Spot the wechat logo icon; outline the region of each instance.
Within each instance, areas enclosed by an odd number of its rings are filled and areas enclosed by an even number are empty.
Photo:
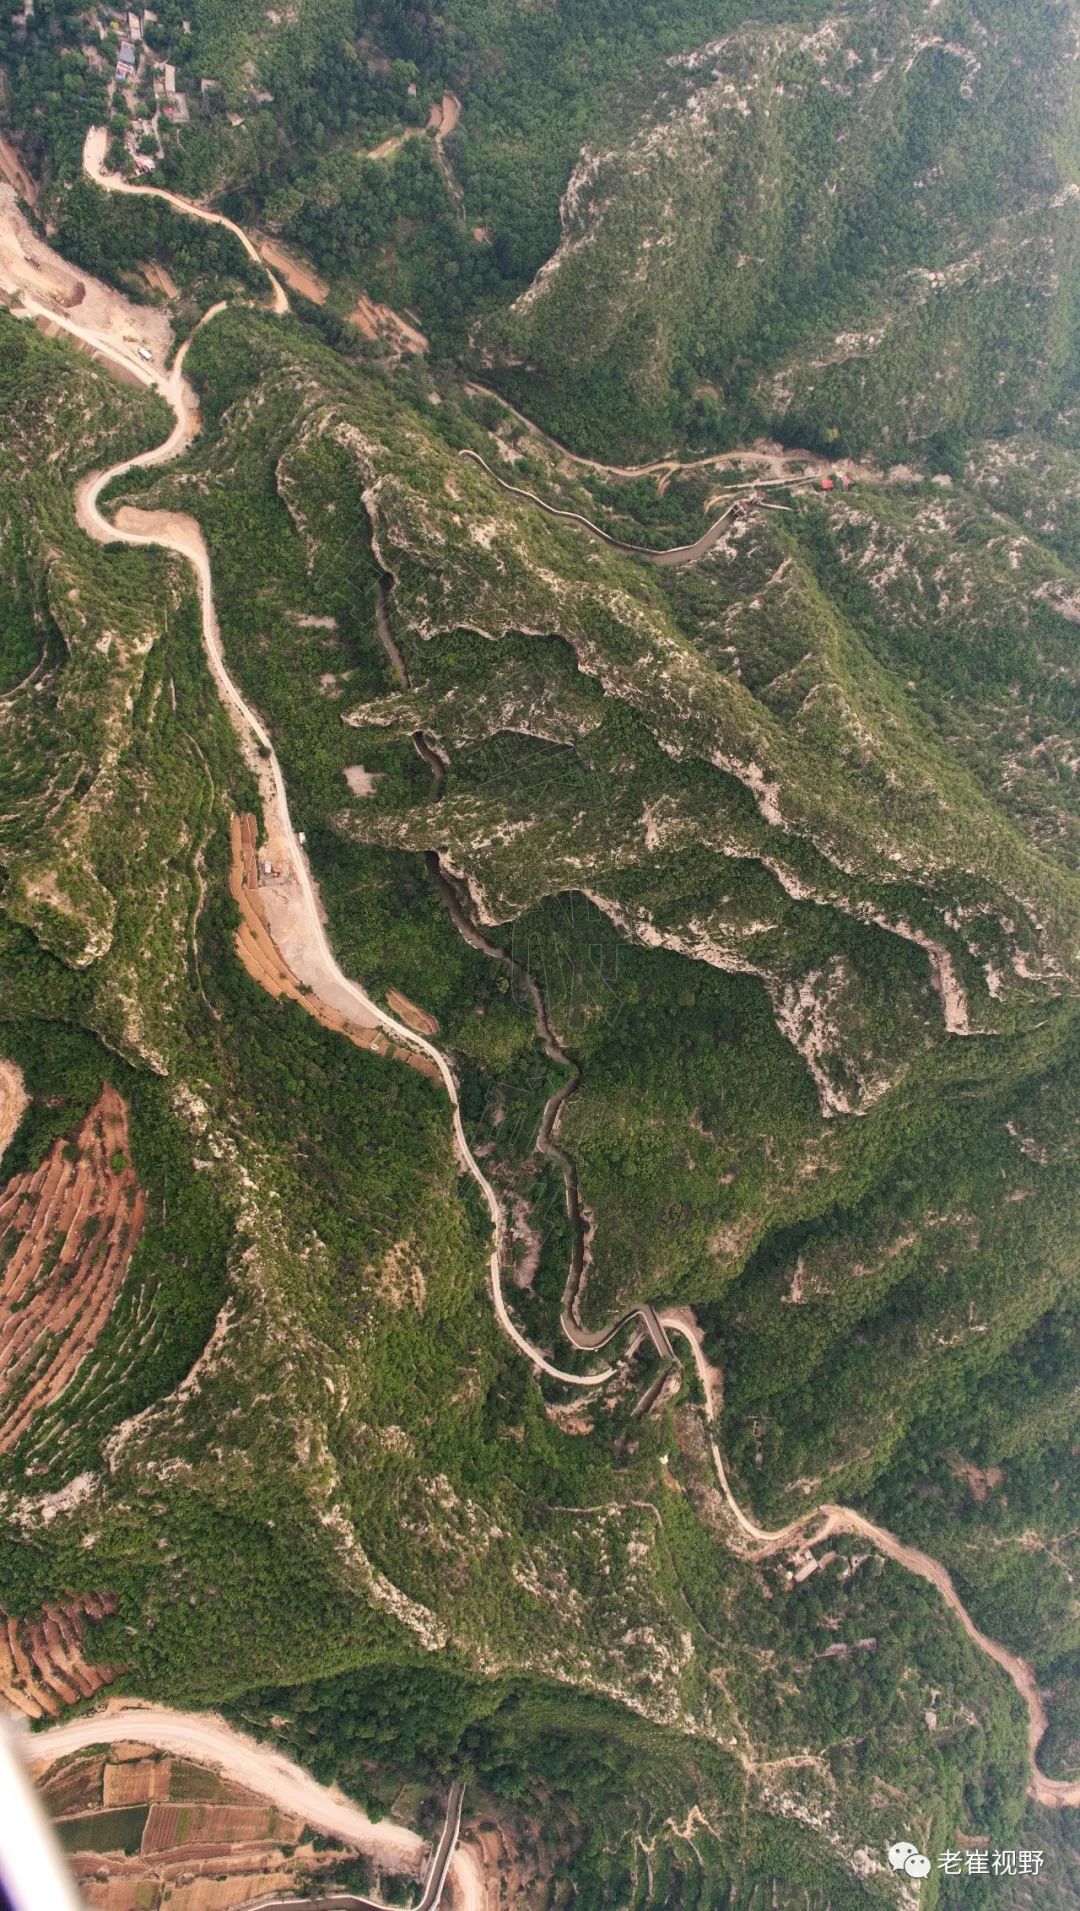
[[[887,1854],[889,1865],[894,1871],[901,1872],[914,1879],[920,1880],[928,1876],[931,1870],[931,1860],[919,1852],[916,1846],[908,1841],[899,1841],[890,1847]]]

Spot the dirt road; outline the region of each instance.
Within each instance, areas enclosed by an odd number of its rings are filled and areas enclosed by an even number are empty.
[[[138,356],[140,349],[148,350],[156,362],[165,363],[171,349],[173,333],[166,314],[150,305],[137,305],[114,288],[108,287],[78,269],[39,238],[22,211],[11,186],[0,183],[0,291],[17,306],[19,300],[36,301],[33,312],[61,326],[72,319],[97,341],[103,339],[121,353],[132,371],[144,363]]]
[[[826,1502],[782,1528],[770,1531],[759,1526],[741,1509],[732,1492],[718,1444],[710,1438],[711,1452],[721,1490],[731,1515],[742,1534],[754,1544],[752,1557],[769,1557],[798,1542],[814,1545],[840,1533],[859,1535],[906,1570],[932,1584],[976,1646],[1007,1673],[1025,1703],[1028,1717],[1028,1738],[1031,1767],[1030,1794],[1039,1804],[1053,1808],[1080,1806],[1080,1781],[1054,1780],[1041,1773],[1037,1760],[1038,1748],[1047,1730],[1048,1718],[1032,1665],[980,1631],[964,1606],[947,1569],[931,1556],[898,1540],[892,1533],[847,1507]],[[713,1422],[716,1400],[716,1372],[706,1359],[700,1332],[689,1309],[664,1310],[659,1318],[668,1332],[686,1339],[705,1393],[709,1423]],[[812,1536],[808,1530],[820,1521]]]
[[[453,93],[445,91],[441,101],[432,103],[425,126],[411,126],[383,140],[374,148],[360,151],[356,156],[380,162],[393,156],[408,140],[434,132],[436,145],[440,148],[459,123],[461,112],[461,102]]]
[[[718,542],[735,508],[734,500],[693,544],[662,549],[630,544],[617,539],[582,513],[554,506],[531,491],[510,482],[501,477],[480,454],[471,448],[463,448],[459,455],[476,463],[506,492],[519,498],[554,518],[578,525],[611,548],[644,561],[658,568],[677,568],[692,564],[708,553]]]
[[[289,310],[288,298],[282,286],[261,256],[257,247],[245,231],[225,216],[181,197],[164,188],[129,183],[119,175],[108,171],[106,164],[108,133],[105,127],[91,127],[87,133],[83,151],[83,169],[96,184],[109,191],[143,197],[150,195],[161,199],[184,214],[207,223],[220,225],[234,234],[250,258],[265,271],[272,287],[272,311],[282,315]]]
[[[808,451],[786,448],[771,440],[730,451],[683,460],[674,452],[637,465],[612,464],[575,453],[536,424],[501,394],[475,381],[465,387],[471,396],[493,399],[562,459],[580,468],[621,481],[653,476],[661,480],[660,491],[675,474],[700,470],[753,469],[752,477],[737,480],[731,488],[748,488],[759,483],[780,484],[818,480],[827,473],[838,469],[846,476],[882,476],[847,459],[828,460]]]
[[[460,888],[448,878],[435,851],[427,852],[426,863],[453,924],[467,944],[501,966],[530,1004],[538,1037],[548,1059],[566,1072],[567,1078],[545,1102],[534,1150],[552,1160],[561,1171],[572,1243],[568,1276],[561,1305],[560,1324],[566,1339],[579,1351],[598,1353],[637,1321],[654,1346],[666,1370],[674,1366],[674,1351],[651,1305],[630,1309],[598,1331],[582,1327],[578,1315],[580,1296],[587,1267],[587,1229],[581,1206],[575,1164],[558,1142],[559,1123],[566,1103],[577,1093],[581,1082],[581,1071],[562,1043],[551,1020],[544,995],[531,972],[513,956],[486,936],[468,911]]]
[[[22,1739],[26,1759],[56,1761],[91,1746],[132,1741],[210,1764],[232,1780],[251,1789],[283,1811],[298,1816],[312,1829],[341,1839],[376,1858],[383,1867],[418,1874],[429,1847],[417,1832],[383,1817],[377,1823],[336,1787],[321,1786],[309,1773],[276,1750],[237,1730],[215,1714],[190,1714],[164,1707],[119,1701],[100,1712],[88,1713]],[[486,1894],[479,1866],[471,1851],[454,1848],[460,1821],[461,1793],[456,1786],[438,1850],[443,1872],[452,1875],[461,1911],[485,1911]]]

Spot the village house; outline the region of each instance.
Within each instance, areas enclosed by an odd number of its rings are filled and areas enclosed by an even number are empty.
[[[185,124],[189,122],[190,112],[186,95],[178,91],[175,64],[168,62],[160,62],[154,74],[154,92],[167,119],[174,124]]]
[[[122,40],[118,55],[116,69],[116,79],[121,82],[126,82],[134,78],[137,62],[137,56],[135,48],[130,40]]]

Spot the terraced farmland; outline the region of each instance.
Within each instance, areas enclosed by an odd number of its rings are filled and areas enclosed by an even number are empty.
[[[60,1398],[104,1331],[145,1220],[145,1201],[130,1161],[127,1108],[119,1095],[108,1084],[71,1142],[57,1141],[34,1172],[13,1177],[0,1200],[0,1252],[8,1255],[0,1295],[0,1454],[12,1451],[42,1409]]]
[[[61,1603],[47,1604],[33,1619],[19,1619],[0,1613],[0,1710],[31,1719],[56,1718],[63,1707],[91,1697],[117,1676],[119,1668],[90,1664],[85,1653],[87,1622],[100,1621],[116,1610],[117,1600],[110,1594],[90,1594]]]

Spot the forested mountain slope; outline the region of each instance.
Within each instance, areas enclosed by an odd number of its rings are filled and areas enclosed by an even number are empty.
[[[742,7],[725,4],[305,8],[281,20],[215,1],[196,13],[188,78],[212,55],[222,84],[165,143],[161,179],[218,189],[327,273],[326,299],[258,311],[262,272],[234,238],[176,257],[185,220],[71,181],[78,88],[40,87],[78,15],[12,22],[13,109],[60,242],[136,292],[131,257],[171,270],[196,432],[181,456],[116,478],[100,507],[141,549],[90,542],[72,503],[80,479],[167,437],[165,405],[0,311],[0,1034],[12,1319],[45,1316],[38,1378],[50,1397],[0,1458],[0,1606],[33,1625],[52,1601],[109,1595],[87,1642],[119,1692],[229,1708],[374,1805],[466,1775],[472,1813],[496,1820],[530,1905],[954,1908],[978,1885],[935,1869],[918,1893],[884,1858],[902,1832],[927,1850],[1044,1846],[1046,1875],[994,1879],[996,1905],[1064,1911],[1076,1895],[1075,1815],[1052,1782],[1080,1782],[1077,1424],[1080,1027],[1080,491],[1075,468],[1075,9],[1038,0]],[[268,764],[281,773],[341,970],[433,1044],[422,1054],[344,1036],[300,971],[288,856],[265,797]],[[346,316],[361,283],[434,313],[429,353],[366,339]],[[244,752],[207,664],[219,629],[226,665],[268,739]],[[460,130],[371,157],[455,86]],[[86,1334],[64,1284],[118,1246]],[[1040,1693],[1044,1811],[1028,1796]],[[433,1054],[453,1068],[462,1141]]]
[[[587,140],[563,197],[561,245],[505,318],[480,332],[510,388],[530,392],[534,409],[580,449],[665,448],[681,428],[703,443],[769,423],[794,441],[896,457],[911,445],[939,454],[952,439],[1053,420],[1073,402],[1076,363],[1075,276],[1078,207],[1074,132],[1077,54],[1075,10],[1050,0],[892,0],[840,10],[808,27],[748,21],[692,54],[670,58],[663,88],[644,116],[628,116],[622,137]]]
[[[966,486],[865,483],[835,505],[741,520],[693,570],[655,573],[508,495],[458,448],[467,439],[499,455],[463,394],[362,379],[261,321],[225,319],[192,347],[209,430],[188,471],[153,478],[140,503],[197,505],[208,533],[232,655],[270,719],[311,837],[337,944],[353,970],[393,982],[437,1014],[464,1070],[469,1131],[523,1225],[515,1314],[553,1352],[569,1243],[557,1179],[532,1150],[550,1066],[538,1073],[521,970],[535,977],[583,1078],[561,1121],[590,1228],[583,1311],[598,1322],[637,1300],[691,1299],[711,1324],[730,1374],[729,1431],[744,1489],[760,1507],[796,1513],[813,1492],[867,1499],[953,1564],[981,1621],[1024,1647],[1027,1550],[1003,1556],[931,1500],[905,1500],[925,1467],[1040,1453],[1032,1483],[1061,1595],[1043,1603],[1043,1664],[1072,1648],[1067,1498],[1045,1494],[1071,1411],[1065,1397],[1033,1427],[1029,1348],[1061,1346],[1076,1281],[1074,809],[1055,729],[1075,700],[1069,563]],[[458,939],[438,891],[401,852],[436,854],[471,919],[520,966],[509,977]],[[1015,1372],[989,1449],[968,1403]],[[297,592],[312,590],[333,627],[296,629]],[[373,640],[379,593],[408,689]],[[435,787],[411,740],[421,730],[446,766]],[[251,551],[259,551],[260,595],[247,588]],[[401,880],[410,899],[407,918],[393,920]],[[957,606],[946,642],[939,607]]]

